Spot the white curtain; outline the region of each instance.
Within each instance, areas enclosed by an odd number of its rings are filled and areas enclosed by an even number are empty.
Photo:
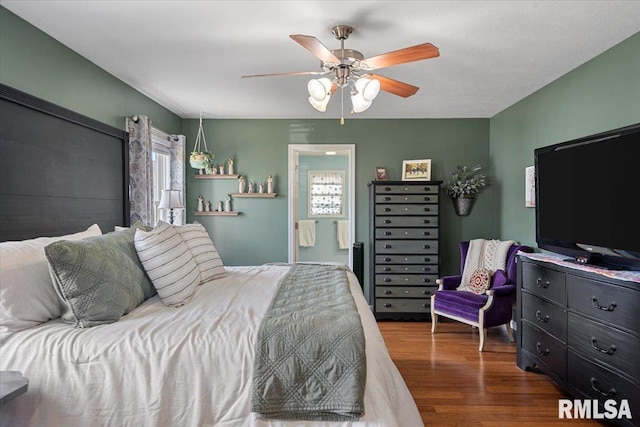
[[[151,120],[146,116],[138,115],[126,118],[126,127],[129,134],[129,162],[130,184],[130,219],[132,224],[140,220],[145,224],[153,226],[154,211],[153,164],[152,157],[153,149]],[[182,135],[170,135],[169,139],[170,163],[170,173],[171,189],[182,191],[183,206],[185,202],[186,181],[185,166],[185,149],[186,137]],[[186,222],[186,210],[179,210],[174,213],[174,224],[181,225]]]

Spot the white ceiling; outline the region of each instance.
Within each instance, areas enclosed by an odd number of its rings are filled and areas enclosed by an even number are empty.
[[[382,91],[370,109],[356,116],[365,118],[489,118],[634,34],[640,31],[640,1],[167,1],[61,1],[0,0],[0,4],[183,118],[196,118],[202,110],[205,118],[331,118],[340,116],[340,95],[335,95],[325,113],[316,112],[308,103],[307,82],[311,76],[295,76],[242,79],[241,75],[301,71],[320,71],[319,59],[289,38],[290,33],[314,36],[330,49],[339,48],[339,43],[331,33],[332,26],[345,23],[356,28],[344,47],[358,50],[368,57],[429,41],[440,49],[440,57],[378,70],[379,74],[421,87],[415,95],[406,99]],[[345,95],[345,115],[350,109],[350,101]]]

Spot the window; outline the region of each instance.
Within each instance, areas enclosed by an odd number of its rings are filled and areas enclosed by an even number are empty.
[[[152,130],[152,163],[153,185],[153,201],[154,211],[153,224],[157,224],[159,220],[168,221],[166,214],[163,210],[158,209],[159,202],[162,194],[162,190],[171,188],[170,171],[170,146],[168,136],[165,137],[161,131],[154,128]]]
[[[344,217],[344,171],[330,171],[312,170],[308,172],[309,194],[309,217]]]

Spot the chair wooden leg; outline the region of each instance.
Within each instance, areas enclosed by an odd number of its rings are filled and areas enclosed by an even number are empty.
[[[437,327],[438,321],[438,315],[432,312],[431,315],[432,321],[432,325],[431,330],[432,334],[435,333]]]
[[[480,338],[479,351],[483,351],[484,344],[486,337],[487,333],[487,329],[485,328],[479,328]]]
[[[510,324],[510,322],[509,322],[505,324],[505,325],[508,336],[511,342],[513,342],[515,341],[513,333],[513,330]]]

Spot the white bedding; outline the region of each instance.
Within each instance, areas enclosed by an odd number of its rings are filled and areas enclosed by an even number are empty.
[[[288,270],[287,266],[266,265],[249,267],[226,267],[229,276],[201,285],[191,301],[181,308],[166,307],[156,295],[115,323],[77,330],[58,319],[14,334],[0,347],[0,370],[21,371],[29,380],[28,392],[0,407],[0,426],[136,426],[344,426],[412,427],[423,425],[414,401],[391,359],[355,276],[349,271],[350,284],[362,321],[366,339],[367,379],[365,395],[365,416],[358,422],[263,421],[250,412],[254,346],[259,325],[281,278]]]

